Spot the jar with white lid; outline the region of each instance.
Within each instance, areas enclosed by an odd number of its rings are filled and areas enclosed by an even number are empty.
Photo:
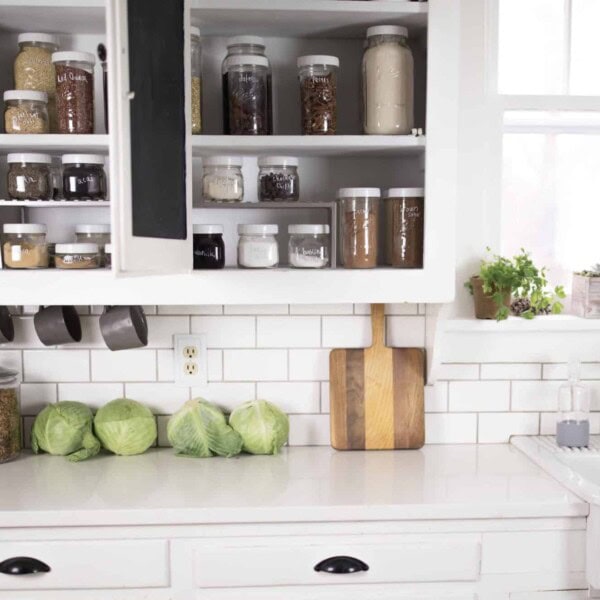
[[[299,224],[288,226],[289,241],[288,250],[289,265],[296,268],[324,268],[329,266],[330,228],[328,224]]]
[[[93,269],[101,267],[101,258],[98,244],[92,243],[65,243],[56,245],[55,250],[55,267],[58,269]]]
[[[300,84],[301,99],[302,133],[306,135],[332,135],[336,133],[337,121],[337,72],[339,68],[339,57],[323,55],[307,55],[297,58],[298,75]]]
[[[272,72],[269,60],[265,53],[266,45],[264,38],[252,35],[239,35],[228,39],[227,44],[227,54],[222,63],[222,82],[223,106],[227,107],[228,87],[226,73],[226,62],[229,57],[239,55],[253,55],[265,57],[267,61],[267,99],[269,103],[267,114],[269,132],[273,133],[272,114]],[[224,133],[229,133],[229,110],[223,109]]]
[[[105,156],[93,154],[66,154],[62,156],[63,174],[63,193],[66,200],[102,200],[107,198],[107,192],[106,175],[104,170]]]
[[[21,434],[21,415],[18,389],[19,391],[19,373],[13,370],[0,367],[0,463],[4,463],[15,459],[20,455],[22,443]]]
[[[203,159],[203,171],[202,180],[203,200],[206,202],[239,202],[243,201],[244,189],[242,170],[243,160],[241,157],[226,156],[216,156]]]
[[[8,134],[42,134],[49,133],[48,96],[46,92],[27,90],[9,90],[4,92],[3,96],[5,105],[4,112],[4,118],[5,132]]]
[[[193,26],[190,29],[191,61],[191,105],[192,107],[191,114],[192,134],[200,134],[202,131],[201,106],[202,75],[201,52],[201,44],[200,31],[199,27]]]
[[[238,247],[238,266],[248,268],[272,268],[277,266],[279,262],[279,254],[277,238],[278,230],[278,226],[273,224],[239,224],[238,229],[239,238]]]
[[[111,228],[110,224],[79,224],[75,226],[76,243],[90,243],[97,244],[101,258],[102,267],[104,264],[105,246],[111,242]]]
[[[32,269],[49,268],[49,258],[48,245],[46,240],[47,226],[43,224],[21,223],[3,224],[2,249],[2,257],[3,267],[7,269]]]
[[[372,26],[367,29],[367,44],[362,60],[363,88],[363,108],[364,130],[365,134],[393,135],[410,134],[414,126],[414,65],[412,53],[408,44],[408,31],[406,27],[391,25]]]
[[[193,269],[221,269],[225,267],[225,247],[223,239],[224,229],[222,225],[200,224],[193,224]]]
[[[266,156],[258,158],[258,163],[259,170],[258,177],[258,197],[260,201],[297,201],[299,197],[298,159],[294,157],[280,156]]]
[[[56,94],[57,128],[58,133],[69,134],[94,134],[94,77],[95,55],[87,52],[66,51],[53,53],[52,58],[56,72]]]
[[[49,154],[27,153],[9,153],[7,157],[8,168],[7,175],[7,190],[9,198],[16,200],[49,200],[53,195],[53,188],[51,178],[51,170],[52,158]]]
[[[104,252],[104,267],[110,269],[112,266],[112,261],[113,247],[112,243],[110,243],[105,245]]]

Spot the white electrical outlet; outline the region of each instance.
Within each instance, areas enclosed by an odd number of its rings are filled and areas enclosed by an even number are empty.
[[[175,383],[178,385],[203,387],[207,385],[207,359],[206,334],[186,335],[174,335],[174,363]]]

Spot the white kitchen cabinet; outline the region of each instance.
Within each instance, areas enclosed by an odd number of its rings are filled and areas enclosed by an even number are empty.
[[[130,91],[127,3],[121,0],[0,0],[1,88],[10,88],[17,33],[33,29],[61,34],[61,47],[95,52],[96,44],[105,42],[108,52],[110,130],[104,133],[100,68],[96,66],[96,101],[97,133],[90,136],[0,136],[0,180],[4,175],[3,154],[12,150],[48,151],[58,155],[64,151],[100,151],[110,155],[110,203],[0,202],[0,223],[18,220],[48,223],[51,241],[68,239],[76,222],[112,222],[114,247],[113,272],[0,271],[0,305],[124,303],[189,304],[201,298],[203,303],[410,302],[445,302],[454,296],[454,212],[456,189],[457,110],[460,2],[444,2],[317,0],[273,4],[265,0],[185,0],[183,20],[186,30],[191,22],[201,26],[203,42],[203,135],[185,136],[186,187],[184,197],[171,192],[172,174],[166,171],[159,187],[163,202],[144,213],[144,199],[132,192],[132,140],[129,131],[137,96]],[[248,271],[235,267],[238,222],[276,222],[284,229],[289,222],[322,222],[321,210],[299,207],[282,210],[264,206],[249,210],[201,207],[199,192],[202,157],[235,153],[243,156],[247,200],[255,200],[256,158],[259,154],[299,155],[302,199],[314,202],[333,201],[338,187],[360,186],[393,187],[426,185],[426,225],[424,269],[408,270],[385,268],[370,270],[329,269],[319,272],[282,268],[266,271]],[[424,130],[425,136],[361,136],[360,109],[360,61],[367,26],[383,23],[407,25],[416,61],[416,124]],[[274,74],[275,136],[252,137],[221,135],[221,93],[220,66],[227,36],[250,32],[265,36]],[[296,56],[314,52],[338,55],[340,60],[338,136],[300,136]],[[191,222],[215,222],[224,224],[228,268],[219,272],[192,271]],[[175,239],[138,233],[140,218],[166,222],[184,207]],[[286,232],[280,238],[285,263]],[[187,35],[183,54],[188,55]]]

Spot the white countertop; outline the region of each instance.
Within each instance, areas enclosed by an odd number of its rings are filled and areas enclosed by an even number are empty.
[[[290,448],[278,456],[244,456],[236,458],[193,459],[176,457],[171,449],[155,449],[136,457],[101,456],[74,465],[61,457],[25,454],[17,461],[0,465],[0,527],[100,525],[176,524],[402,520],[407,519],[447,519],[586,516],[589,506],[556,482],[515,448],[504,445],[431,445],[417,451],[376,452],[338,452],[326,447]]]

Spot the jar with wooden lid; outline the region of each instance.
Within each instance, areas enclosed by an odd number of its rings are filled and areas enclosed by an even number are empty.
[[[376,268],[378,260],[378,239],[380,190],[376,188],[343,188],[338,191],[338,200],[341,238],[341,255],[343,266],[347,268]]]
[[[2,257],[3,267],[7,269],[32,269],[49,268],[49,258],[48,245],[46,240],[47,228],[45,224],[34,224],[11,223],[3,225],[2,248]]]
[[[3,93],[4,105],[4,120],[5,132],[8,134],[40,134],[49,133],[48,96],[45,92],[26,90],[8,90]]]
[[[21,451],[21,419],[19,397],[18,391],[19,385],[19,373],[13,370],[4,368],[0,366],[0,463],[8,462],[17,458]]]
[[[7,177],[7,190],[9,198],[16,200],[48,200],[53,197],[53,187],[51,177],[52,156],[46,154],[30,153],[9,153],[7,157],[8,168]]]

